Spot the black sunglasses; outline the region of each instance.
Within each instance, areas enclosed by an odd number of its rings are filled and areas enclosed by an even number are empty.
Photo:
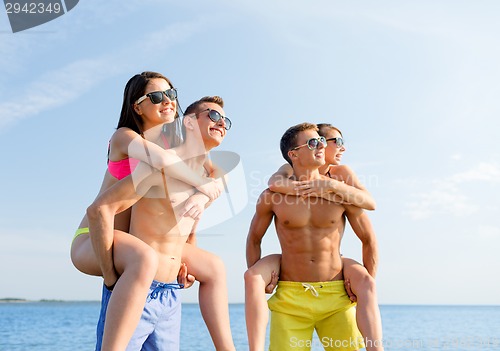
[[[170,100],[171,101],[175,100],[177,97],[177,92],[175,88],[171,88],[164,91],[156,91],[148,93],[141,97],[134,103],[138,104],[142,103],[148,96],[153,104],[158,104],[164,101],[164,96]]]
[[[197,113],[196,112],[196,116],[202,112],[208,111],[208,116],[210,120],[216,123],[217,123],[222,119],[224,122],[224,127],[227,131],[231,128],[232,124],[231,120],[225,116],[222,116],[218,111],[210,109],[206,109]]]
[[[291,151],[295,150],[304,146],[306,146],[311,150],[319,148],[320,143],[324,148],[325,146],[326,148],[327,144],[325,137],[321,136],[322,137],[308,139],[306,143],[295,147],[291,149]]]
[[[339,137],[333,137],[335,138],[330,138],[326,139],[327,143],[329,141],[334,141],[337,147],[337,148],[341,148],[344,144],[344,142],[343,138]]]

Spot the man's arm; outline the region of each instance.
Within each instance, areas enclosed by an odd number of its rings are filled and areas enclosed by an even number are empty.
[[[151,186],[150,179],[146,174],[151,174],[149,166],[141,163],[136,169],[132,175],[121,180],[101,194],[96,199],[87,209],[87,215],[89,223],[89,232],[93,248],[101,268],[104,280],[104,284],[109,287],[115,285],[118,275],[114,267],[113,256],[114,224],[114,216],[119,213],[129,208],[139,200],[147,191]],[[146,178],[138,184],[137,179],[143,179]]]
[[[375,278],[378,265],[378,248],[376,236],[370,220],[365,212],[360,208],[353,206],[344,205],[346,209],[346,216],[354,232],[362,242],[362,258],[364,266],[372,277]]]
[[[247,266],[248,268],[255,264],[261,257],[261,241],[273,219],[274,215],[271,199],[272,194],[269,190],[265,190],[260,196],[257,202],[256,211],[252,220],[247,238],[246,250]]]

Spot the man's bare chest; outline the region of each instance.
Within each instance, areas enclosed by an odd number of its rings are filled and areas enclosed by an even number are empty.
[[[273,199],[273,209],[276,217],[275,219],[279,224],[289,228],[299,228],[307,226],[321,228],[334,227],[341,223],[343,219],[344,207],[342,206],[318,197],[304,198],[286,195],[281,197],[279,200]]]

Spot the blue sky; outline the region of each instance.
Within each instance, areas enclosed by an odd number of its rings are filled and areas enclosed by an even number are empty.
[[[500,304],[499,250],[500,147],[498,142],[500,103],[500,25],[497,21],[500,5],[497,1],[313,1],[256,1],[241,3],[220,0],[205,2],[83,0],[70,12],[52,22],[12,35],[5,11],[0,11],[0,141],[3,158],[1,177],[0,232],[0,296],[34,299],[100,299],[100,279],[80,274],[69,261],[69,244],[84,212],[96,195],[105,171],[107,143],[117,124],[124,84],[133,75],[147,69],[162,72],[177,85],[182,107],[204,95],[221,95],[226,101],[225,110],[234,125],[220,149],[238,153],[246,176],[247,206],[235,216],[198,234],[200,246],[221,256],[227,265],[231,302],[243,302],[243,273],[245,269],[245,240],[257,196],[266,186],[268,177],[284,162],[279,151],[279,139],[288,126],[305,121],[333,123],[342,130],[348,146],[343,161],[354,169],[378,201],[378,209],[370,214],[378,236],[381,256],[378,281],[379,301],[384,304]],[[360,243],[349,230],[341,247],[345,256],[361,259]],[[280,252],[272,227],[263,241],[264,253]],[[196,301],[196,289],[186,292],[186,301]]]

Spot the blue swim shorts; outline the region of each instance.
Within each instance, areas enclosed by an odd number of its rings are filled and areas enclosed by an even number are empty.
[[[126,351],[156,351],[167,350],[178,351],[180,347],[181,303],[180,292],[177,290],[183,287],[177,283],[163,283],[153,280],[140,321],[127,347]],[[96,351],[101,351],[103,333],[107,308],[112,293],[103,285],[100,316],[97,327],[97,336]]]

